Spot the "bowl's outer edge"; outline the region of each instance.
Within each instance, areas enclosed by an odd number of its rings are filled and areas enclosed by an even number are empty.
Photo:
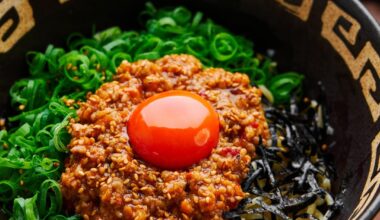
[[[350,217],[351,220],[358,219],[370,219],[374,217],[379,210],[380,206],[380,136],[379,124],[380,108],[380,102],[374,98],[374,93],[379,94],[380,66],[379,45],[380,47],[380,27],[375,19],[364,6],[362,3],[357,0],[349,1],[341,0],[337,0],[336,4],[340,6],[347,14],[353,18],[353,23],[357,22],[367,34],[371,38],[366,42],[366,46],[372,44],[373,50],[369,50],[365,51],[368,57],[366,61],[362,61],[363,63],[360,70],[355,70],[363,74],[357,77],[361,82],[364,97],[367,101],[367,103],[373,117],[372,123],[378,126],[373,127],[377,134],[373,137],[370,148],[371,152],[371,160],[366,182],[359,200],[358,204]],[[371,85],[371,89],[373,93],[368,92],[366,95],[364,90],[369,88],[363,88],[363,84]],[[350,61],[346,61],[348,66],[353,65],[356,61],[355,59],[350,65]],[[366,64],[368,62],[374,67],[370,70]],[[373,84],[372,80],[378,81]],[[341,54],[343,57],[348,55]],[[365,45],[362,51],[362,53],[365,49]],[[367,79],[363,78],[367,76],[369,77]],[[360,32],[356,37],[359,37]],[[355,36],[355,33],[350,36]],[[352,70],[351,68],[351,73],[354,74]],[[338,53],[342,51],[337,50]],[[356,58],[358,59],[359,54]]]

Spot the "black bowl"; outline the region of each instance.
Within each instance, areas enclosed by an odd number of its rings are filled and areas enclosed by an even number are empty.
[[[189,1],[161,1],[155,5],[183,4],[194,10],[201,10],[216,21],[237,33],[243,34],[254,41],[258,50],[264,51],[269,48],[277,50],[276,58],[281,70],[293,70],[307,74],[305,88],[315,88],[318,81],[322,81],[326,88],[331,121],[335,131],[336,146],[331,150],[334,155],[338,176],[335,185],[337,189],[342,185],[345,190],[343,200],[344,206],[338,215],[337,219],[371,219],[379,209],[380,205],[380,70],[380,31],[375,21],[358,1],[336,0],[214,0]],[[24,57],[26,52],[32,50],[44,50],[47,44],[64,45],[66,37],[72,32],[91,33],[94,26],[99,30],[116,25],[129,29],[138,29],[137,15],[144,7],[144,1],[120,0],[109,1],[97,0],[90,1],[56,0],[47,1],[41,0],[0,0],[0,105],[4,110],[8,104],[8,91],[12,82],[27,75],[27,68]],[[312,93],[314,89],[306,89],[306,93]]]

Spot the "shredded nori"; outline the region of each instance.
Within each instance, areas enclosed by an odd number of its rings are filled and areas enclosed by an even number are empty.
[[[259,145],[257,152],[258,157],[252,161],[249,175],[242,184],[243,189],[250,193],[249,197],[241,201],[237,208],[224,214],[224,219],[295,219],[299,218],[316,219],[330,219],[343,204],[339,197],[333,198],[330,187],[335,172],[327,157],[328,146],[326,142],[334,129],[329,125],[325,107],[325,98],[322,94],[318,101],[306,99],[302,102],[296,101],[296,97],[292,100],[291,105],[286,108],[275,108],[267,102],[265,112],[272,136],[269,146]]]

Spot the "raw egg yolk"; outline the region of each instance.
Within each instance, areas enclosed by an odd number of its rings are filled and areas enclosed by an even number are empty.
[[[219,136],[219,124],[218,115],[209,102],[208,102],[198,95],[187,91],[182,91],[174,90],[155,95],[147,99],[137,106],[130,117],[127,127],[130,143],[135,153],[142,159],[151,164],[164,169],[178,169],[185,168],[193,164],[210,155],[213,148],[217,145]]]

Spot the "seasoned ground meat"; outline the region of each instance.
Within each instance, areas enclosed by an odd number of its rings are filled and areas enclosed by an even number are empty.
[[[69,205],[85,219],[221,219],[223,212],[234,208],[245,195],[240,185],[248,171],[248,164],[255,155],[255,148],[261,136],[264,144],[270,135],[261,104],[261,90],[250,86],[248,75],[237,73],[233,74],[222,69],[213,68],[203,69],[199,60],[189,55],[169,55],[154,62],[143,60],[132,63],[124,61],[118,69],[114,81],[104,84],[93,94],[88,94],[86,102],[80,103],[77,119],[72,119],[69,128],[72,138],[68,148],[71,154],[66,163],[66,169],[61,178],[62,194]],[[155,94],[173,89],[192,91],[210,102],[219,114],[220,126],[220,138],[218,146],[213,150],[211,155],[185,170],[172,171],[155,168],[136,157],[128,141],[126,123],[133,110],[145,99]]]

